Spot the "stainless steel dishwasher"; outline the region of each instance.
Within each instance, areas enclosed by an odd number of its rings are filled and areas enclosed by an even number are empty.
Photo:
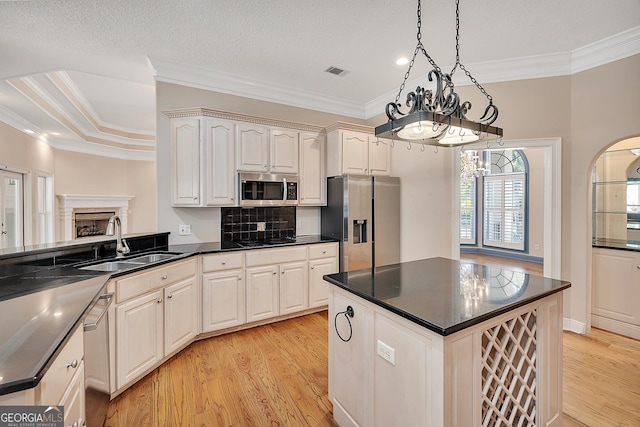
[[[100,295],[85,317],[84,324],[84,351],[85,373],[85,393],[86,427],[103,427],[105,422],[110,399],[110,390],[109,381],[110,375],[108,326],[109,322],[108,310],[113,298],[113,293]]]

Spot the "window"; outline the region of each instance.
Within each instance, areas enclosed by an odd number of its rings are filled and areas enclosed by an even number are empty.
[[[54,241],[53,214],[53,177],[45,174],[39,174],[37,178],[37,243],[50,243]]]
[[[460,244],[476,244],[476,178],[462,178],[460,185]]]
[[[490,151],[490,175],[484,178],[483,201],[484,205],[483,216],[483,245],[505,249],[525,251],[526,218],[527,182],[527,163],[523,153],[519,150]]]

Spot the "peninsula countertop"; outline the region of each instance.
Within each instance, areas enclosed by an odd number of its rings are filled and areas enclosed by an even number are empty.
[[[194,256],[204,254],[332,242],[336,240],[313,236],[299,236],[294,240],[248,247],[232,242],[224,243],[216,242],[168,246],[169,251],[182,254],[172,259],[110,273],[79,269],[78,266],[103,261],[105,259],[91,259],[97,251],[80,249],[80,254],[87,257],[78,257],[78,244],[45,245],[0,254],[0,317],[0,395],[35,387],[46,372],[49,365],[59,352],[77,326],[81,323],[86,312],[103,291],[105,285],[112,278],[137,272]],[[70,260],[65,250],[74,252]],[[162,249],[147,248],[147,251],[157,251]],[[127,259],[141,254],[132,253]]]
[[[369,269],[331,274],[324,276],[325,280],[335,285],[443,336],[449,335],[529,303],[570,287],[570,282],[528,274],[522,272],[443,258],[431,258]]]

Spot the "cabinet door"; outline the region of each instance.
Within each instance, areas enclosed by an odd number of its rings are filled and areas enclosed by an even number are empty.
[[[270,171],[277,173],[285,173],[298,174],[298,132],[293,130],[273,129],[270,132],[269,142],[270,150]]]
[[[252,322],[277,316],[279,313],[278,270],[278,266],[274,265],[269,266],[246,268],[246,292],[247,314],[247,322]]]
[[[116,355],[117,377],[117,388],[120,388],[130,382],[150,368],[154,367],[163,356],[163,291],[159,290],[150,294],[137,298],[116,307]]]
[[[369,174],[374,175],[391,175],[391,148],[388,140],[379,139],[374,136],[369,136]]]
[[[268,171],[268,139],[267,128],[262,126],[246,124],[237,124],[236,154],[238,171],[247,171],[264,172]]]
[[[205,204],[208,206],[217,206],[234,205],[236,188],[235,181],[234,153],[235,141],[235,124],[228,121],[207,118],[204,121],[204,144],[205,160],[204,164],[206,181],[204,186],[205,192]]]
[[[300,162],[299,185],[299,205],[304,206],[319,206],[326,205],[326,140],[323,135],[311,133],[300,133]]]
[[[82,361],[71,382],[65,391],[59,403],[59,405],[64,407],[64,425],[71,426],[75,424],[77,426],[82,426],[85,421],[85,404],[84,371],[84,364]]]
[[[323,279],[323,275],[336,273],[338,271],[337,260],[336,258],[327,258],[323,259],[309,260],[309,308],[323,306],[328,304],[329,290],[329,284]]]
[[[640,285],[640,256],[631,251],[610,250],[593,248],[593,288],[592,313],[610,319],[634,325],[640,325]],[[598,327],[607,327],[598,325]]]
[[[243,272],[242,270],[230,270],[216,273],[205,274],[202,281],[203,291],[203,332],[210,332],[244,324],[245,322],[245,306]]]
[[[348,174],[359,174],[363,175],[368,173],[368,156],[369,142],[368,135],[356,132],[348,131],[342,131],[343,163],[343,173]]]
[[[182,348],[192,341],[198,332],[197,319],[197,289],[195,277],[192,277],[183,281],[174,284],[164,289],[165,300],[164,305],[164,356],[168,355]]]
[[[280,281],[279,285],[280,295],[280,307],[279,314],[286,314],[304,310],[308,307],[308,283],[307,262],[295,262],[280,265]]]
[[[172,168],[171,173],[172,185],[171,189],[172,193],[172,206],[197,206],[201,203],[200,196],[200,121],[196,118],[183,118],[171,120],[171,152]]]

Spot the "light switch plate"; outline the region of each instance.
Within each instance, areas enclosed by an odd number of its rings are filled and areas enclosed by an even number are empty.
[[[190,235],[191,235],[191,229],[190,225],[179,225],[179,235],[183,236]]]

